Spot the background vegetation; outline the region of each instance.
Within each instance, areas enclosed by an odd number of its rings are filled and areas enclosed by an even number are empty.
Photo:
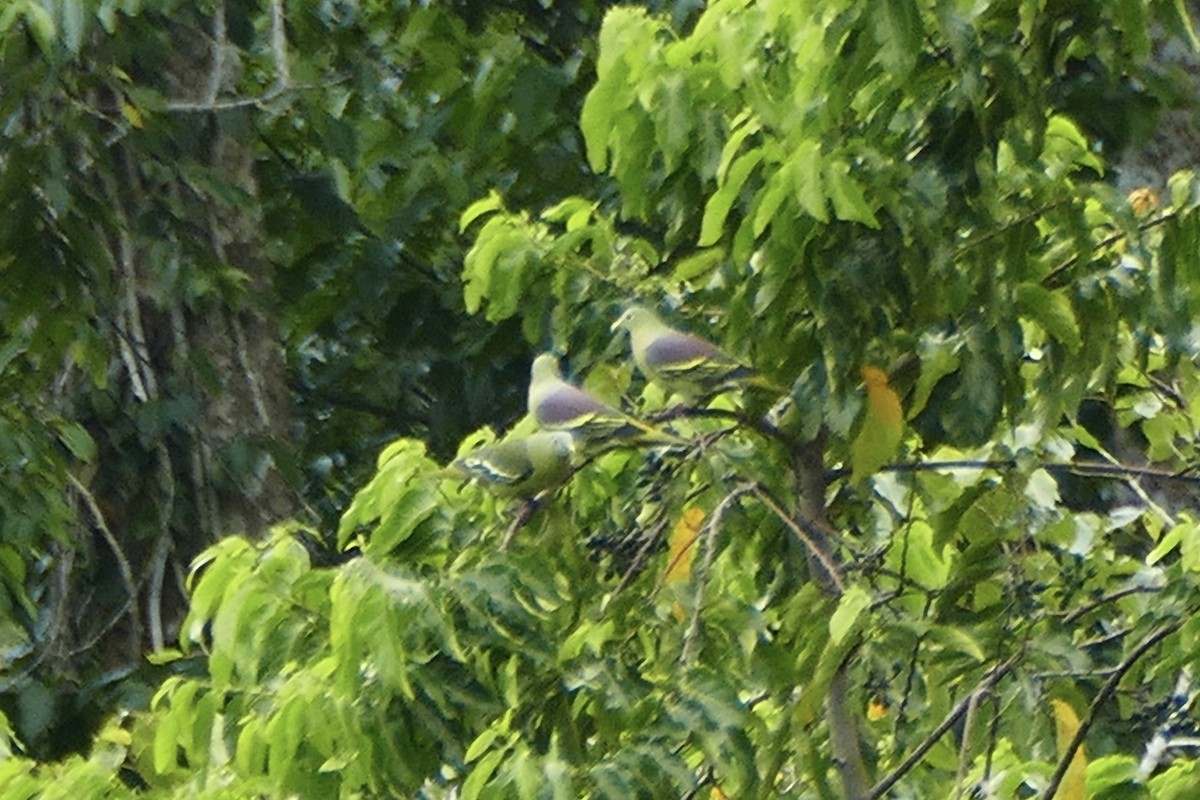
[[[679,3],[607,8],[609,3],[164,3],[17,0],[0,9],[0,205],[0,669],[0,783],[9,797],[445,797],[1192,797],[1196,790],[1193,710],[1200,541],[1195,496],[1200,214],[1193,162],[1196,36],[1186,3],[927,0]],[[536,504],[505,503],[437,476],[438,462],[520,418],[531,354],[552,347],[592,390],[688,437],[689,447],[615,451],[582,464],[568,485]],[[767,425],[759,417],[780,398],[751,390],[683,409],[641,378],[608,326],[631,297],[717,342],[790,391]],[[880,395],[863,392],[862,367],[885,369],[906,416],[900,449],[874,447],[869,477],[849,475],[877,439]]]

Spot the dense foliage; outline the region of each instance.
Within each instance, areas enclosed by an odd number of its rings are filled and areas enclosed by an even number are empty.
[[[495,185],[530,203],[591,184],[574,124],[588,77],[601,4],[576,4],[571,12],[504,2],[386,8],[376,4],[162,3],[20,0],[0,8],[0,142],[0,337],[0,664],[0,698],[30,751],[47,757],[79,748],[112,703],[145,703],[161,676],[140,668],[143,648],[170,640],[182,617],[182,577],[196,552],[226,533],[260,534],[270,522],[300,514],[331,528],[383,443],[401,433],[421,436],[444,458],[472,428],[517,417],[529,355],[513,330],[465,316],[457,277],[463,246],[455,225],[463,207]]]
[[[687,439],[687,446],[617,449],[582,462],[568,484],[533,503],[497,500],[478,487],[445,480],[421,438],[407,435],[382,446],[374,473],[339,517],[334,554],[304,546],[327,536],[300,523],[282,523],[264,540],[231,535],[206,550],[193,566],[179,649],[154,656],[169,673],[144,710],[110,717],[87,752],[50,765],[15,755],[0,761],[0,781],[17,796],[110,796],[807,797],[1192,797],[1196,792],[1192,669],[1200,654],[1200,526],[1194,503],[1200,382],[1193,322],[1200,290],[1200,193],[1190,172],[1127,196],[1112,175],[1122,150],[1146,136],[1146,111],[1193,102],[1182,76],[1152,59],[1152,33],[1198,44],[1183,3],[739,1],[714,3],[696,16],[615,7],[604,16],[590,89],[579,111],[582,151],[555,151],[553,190],[524,168],[489,193],[456,183],[452,229],[433,228],[418,202],[423,167],[441,176],[483,170],[438,137],[485,137],[493,123],[570,138],[526,106],[548,90],[513,77],[513,92],[479,93],[519,29],[516,15],[455,23],[435,7],[404,12],[405,39],[359,6],[322,5],[324,28],[293,18],[293,37],[318,36],[313,72],[339,77],[316,98],[343,97],[344,121],[326,105],[261,121],[292,188],[262,202],[281,262],[308,278],[281,291],[283,315],[314,352],[350,353],[374,371],[381,348],[357,321],[385,285],[418,302],[461,290],[465,310],[513,351],[555,347],[589,388]],[[709,337],[789,390],[784,397],[754,388],[683,406],[641,377],[609,327],[630,297],[659,308],[676,324]],[[386,70],[391,45],[429,103],[456,88],[471,95],[453,122],[387,102],[361,71]],[[442,39],[477,48],[482,35],[496,58],[465,81],[461,61],[439,62]],[[436,363],[420,337],[449,346],[446,332],[415,326],[395,340],[418,373]],[[421,244],[432,272],[402,279],[373,268]],[[345,53],[338,20],[355,8],[379,49]],[[50,423],[74,457],[87,463],[90,437],[68,420]],[[391,138],[401,119],[412,161],[364,157]],[[458,287],[448,274],[455,226],[471,238]],[[520,142],[478,157],[497,168],[532,155]],[[906,418],[899,451],[883,446],[898,398]],[[285,233],[284,217],[307,209],[313,225]],[[582,161],[614,183],[589,188]],[[303,269],[307,253],[327,271]]]

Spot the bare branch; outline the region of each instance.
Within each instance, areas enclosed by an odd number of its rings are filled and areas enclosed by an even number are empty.
[[[1141,593],[1154,593],[1160,591],[1162,587],[1143,584],[1139,584],[1117,590],[1069,612],[1063,618],[1063,623],[1070,625],[1086,614],[1104,605],[1130,595]]]
[[[136,584],[131,567],[116,538],[111,531],[93,494],[72,474],[68,472],[67,477],[72,486],[84,502],[87,507],[95,525],[112,551],[130,599],[127,609],[131,624],[130,647],[132,658],[139,658],[141,654],[141,624],[136,600],[137,594]]]

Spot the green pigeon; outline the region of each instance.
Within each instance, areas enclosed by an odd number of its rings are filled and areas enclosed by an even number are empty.
[[[753,385],[777,391],[783,391],[709,341],[670,327],[649,310],[640,306],[630,306],[613,324],[612,331],[626,330],[630,333],[631,349],[635,363],[647,378],[664,388],[688,398],[707,397],[741,385]]]
[[[562,378],[557,358],[553,354],[545,353],[536,357],[532,366],[528,397],[528,412],[540,429],[554,431],[569,431],[587,443],[605,449],[613,444],[684,443],[683,439],[654,429],[606,403]]]
[[[511,438],[481,447],[457,458],[442,471],[443,475],[460,477],[472,481],[498,496],[531,498],[544,490],[562,484],[570,475],[574,465],[575,445],[573,434],[563,431],[539,431],[528,436]]]

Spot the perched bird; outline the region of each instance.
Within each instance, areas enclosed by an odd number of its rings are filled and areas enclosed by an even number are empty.
[[[471,480],[500,497],[532,497],[542,491],[564,482],[571,474],[575,449],[574,437],[566,431],[540,431],[527,436],[508,439],[476,449],[456,459],[442,471],[444,476],[456,476]]]
[[[629,331],[634,361],[647,377],[664,388],[689,398],[706,397],[740,385],[757,385],[777,391],[782,391],[753,370],[704,339],[675,329],[660,320],[654,313],[643,307],[631,305],[612,326],[611,331],[625,330]]]
[[[611,406],[562,378],[557,358],[553,354],[545,353],[535,357],[531,371],[531,380],[528,392],[528,412],[541,429],[555,431],[569,431],[589,443],[605,446],[615,442],[631,444],[658,443],[684,443],[683,439],[655,429]]]

